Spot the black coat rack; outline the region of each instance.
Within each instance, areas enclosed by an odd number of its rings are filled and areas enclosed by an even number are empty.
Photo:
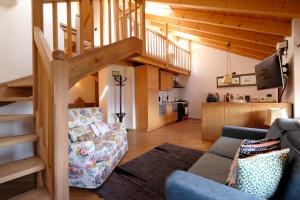
[[[120,108],[119,106],[120,110],[118,114],[117,112],[116,115],[119,119],[119,122],[122,123],[123,121],[124,116],[125,118],[126,113],[123,113],[122,110],[122,87],[125,86],[125,82],[127,81],[127,77],[123,78],[122,75],[112,75],[114,76],[114,80],[117,82],[117,86],[121,87],[120,88]]]

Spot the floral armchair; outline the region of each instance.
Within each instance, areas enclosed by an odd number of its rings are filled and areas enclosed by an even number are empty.
[[[110,131],[106,133],[92,138],[92,140],[73,142],[69,141],[69,185],[71,186],[83,188],[97,188],[104,182],[128,150],[127,136],[126,129],[123,124],[109,124]],[[68,126],[69,130],[79,126],[84,127],[84,131],[89,132],[93,131],[90,126],[91,123],[100,122],[102,121],[103,115],[101,108],[79,108],[75,109],[69,109],[68,114]]]

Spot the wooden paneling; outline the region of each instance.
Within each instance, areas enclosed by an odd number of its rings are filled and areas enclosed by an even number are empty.
[[[170,14],[169,17],[175,18],[179,20],[185,20],[198,22],[215,25],[233,28],[238,29],[251,31],[282,36],[291,36],[291,22],[289,21],[278,20],[274,20],[263,18],[259,18],[243,16],[235,15],[228,13],[221,14],[221,13],[210,12],[197,10],[186,9],[182,9],[174,8]],[[163,16],[163,13],[159,14]]]
[[[214,25],[199,23],[200,22],[186,21],[180,20],[168,17],[156,16],[157,15],[146,14],[146,19],[152,21],[154,21],[162,23],[167,23],[174,26],[181,27],[194,30],[217,35],[228,37],[235,39],[243,40],[256,43],[262,44],[270,46],[275,46],[277,42],[284,40],[284,36],[279,36],[261,33],[250,31],[235,29],[234,28],[222,27]]]
[[[202,134],[203,140],[212,141],[216,140],[216,138],[218,138],[221,132],[222,128],[225,124],[225,107],[223,106],[216,106],[212,104],[204,104],[206,105],[202,107],[202,127],[203,129]]]
[[[184,0],[186,1],[178,0],[149,0],[150,2],[154,2],[165,3],[169,5],[177,5],[183,7],[214,10],[224,11],[228,11],[242,13],[257,14],[273,16],[296,17],[294,18],[300,17],[300,5],[298,0],[276,0],[278,1],[270,0],[263,0],[265,1],[257,0],[248,0],[244,1],[238,0],[225,1],[215,0]]]
[[[228,104],[225,108],[225,124],[228,125],[234,126],[251,127],[252,125],[252,114],[251,116],[252,108],[245,104],[235,105]]]
[[[160,122],[159,119],[159,102],[158,104],[159,91],[156,89],[152,89],[148,90],[148,128],[158,126]]]
[[[247,103],[243,104],[233,103],[202,103],[202,118],[203,138],[204,140],[213,141],[217,140],[221,136],[221,132],[222,128],[226,125],[246,127],[259,128],[268,128],[264,123],[266,115],[266,110],[269,108],[286,108],[288,113],[288,117],[292,117],[292,104],[288,103]]]
[[[173,80],[172,75],[173,77],[172,73],[165,71],[160,71],[160,90],[164,91],[168,91],[173,89]]]
[[[150,89],[154,89],[158,90],[159,88],[159,68],[157,67],[152,66],[148,66],[147,69],[148,71],[147,76],[148,86],[146,86]]]

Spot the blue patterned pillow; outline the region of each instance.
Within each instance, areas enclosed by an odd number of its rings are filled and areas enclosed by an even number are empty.
[[[275,192],[278,186],[286,165],[287,166],[289,149],[283,149],[283,150],[268,152],[270,153],[261,154],[253,156],[247,158],[237,159],[236,175],[236,179],[235,184],[232,186],[242,191],[256,195],[266,199],[270,198]]]

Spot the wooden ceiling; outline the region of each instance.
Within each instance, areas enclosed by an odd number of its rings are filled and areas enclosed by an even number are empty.
[[[300,17],[300,4],[299,0],[211,0],[147,0],[147,2],[155,2],[164,9],[166,4],[171,7],[171,12],[151,12],[146,14],[146,19],[151,25],[164,30],[166,22],[168,25],[168,30],[172,33],[186,33],[184,34],[177,34],[177,36],[186,39],[192,40],[203,45],[226,51],[229,42],[231,45],[231,52],[244,56],[257,59],[262,60],[276,52],[276,42],[283,41],[287,36],[291,36],[291,19]]]

